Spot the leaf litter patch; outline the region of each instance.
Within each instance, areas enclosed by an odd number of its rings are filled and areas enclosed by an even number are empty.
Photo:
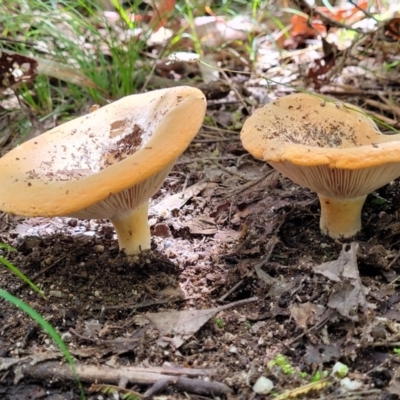
[[[150,212],[153,250],[137,257],[133,262],[120,253],[112,227],[107,221],[82,221],[58,218],[1,219],[1,239],[17,247],[18,252],[5,255],[49,295],[48,303],[32,293],[4,268],[0,270],[1,286],[26,301],[58,329],[78,363],[94,364],[120,372],[127,366],[143,368],[155,375],[155,368],[186,368],[181,374],[200,369],[211,383],[220,383],[221,397],[244,399],[253,397],[253,386],[260,376],[271,380],[278,393],[306,386],[317,371],[331,369],[336,361],[346,364],[353,375],[351,379],[363,384],[356,394],[374,390],[395,392],[397,387],[397,357],[392,351],[400,342],[397,316],[400,299],[396,291],[398,240],[396,205],[400,191],[397,183],[379,190],[368,199],[363,216],[364,230],[351,241],[335,241],[319,233],[319,207],[314,194],[297,186],[265,166],[263,176],[256,174],[262,164],[252,160],[245,161],[245,175],[235,161],[221,159],[204,169],[204,161],[177,165],[155,200]],[[1,360],[35,356],[39,352],[52,355],[56,349],[43,332],[27,317],[7,303],[1,302]],[[154,375],[151,381],[112,382],[124,390],[141,387],[153,391],[163,378],[170,382],[161,389],[178,400],[189,387],[171,383],[170,372],[163,371],[164,377]],[[344,390],[336,379],[329,377],[331,385],[319,387],[329,399],[343,396]],[[268,362],[283,354],[294,369],[288,377],[280,367],[268,368]],[[71,385],[64,368],[58,378],[59,394]],[[201,387],[198,374],[190,383],[194,392],[217,390],[212,386]],[[11,393],[15,377],[14,366],[8,366],[5,382]],[[194,150],[193,145],[184,156],[194,158]],[[19,382],[29,382],[28,372]],[[40,369],[30,372],[40,378]],[[376,198],[384,198],[385,202],[375,203]],[[201,147],[205,152],[208,144]]]

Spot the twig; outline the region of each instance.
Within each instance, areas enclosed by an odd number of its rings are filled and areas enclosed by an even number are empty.
[[[380,342],[365,343],[365,346],[368,347],[400,347],[400,342],[396,341],[397,342],[390,342],[378,341]]]
[[[253,302],[258,301],[258,297],[252,297],[247,299],[241,300],[224,305],[218,307],[218,311],[219,309],[220,311],[234,307],[240,306]]]
[[[208,157],[203,157],[195,158],[188,160],[183,160],[176,162],[176,165],[180,165],[192,163],[196,162],[200,162],[206,160],[232,160],[238,158],[234,156],[228,156],[214,157],[210,156]]]
[[[225,294],[218,299],[218,302],[226,301],[224,300],[237,289],[243,284],[244,280],[241,280]]]
[[[379,109],[383,111],[389,112],[399,117],[400,113],[399,109],[394,107],[394,105],[380,102],[372,99],[367,99],[366,98],[365,103],[371,106]],[[381,100],[385,102],[384,98],[380,96]]]
[[[227,142],[238,141],[241,139],[238,137],[236,138],[223,138],[207,139],[203,139],[193,140],[192,143],[206,143],[223,142]]]
[[[228,76],[224,70],[220,70],[220,72],[230,87],[235,93],[237,97],[249,115],[251,114],[251,109],[250,111],[247,104],[239,92],[236,88],[231,82]]]
[[[345,96],[359,96],[357,95],[366,96],[370,96],[375,95],[379,96],[383,91],[379,89],[361,89],[349,86],[350,85],[331,85],[325,88],[321,88],[320,92],[324,95]],[[393,94],[392,92],[388,92],[389,94]],[[337,90],[334,89],[337,88]]]
[[[243,248],[245,248],[247,245],[253,238],[253,236],[249,234],[248,237],[239,244],[235,251],[232,252],[221,256],[224,259],[228,259],[228,260],[235,256],[238,256]]]
[[[200,297],[202,296],[190,296],[192,297],[182,298],[171,298],[159,300],[151,300],[145,301],[141,303],[135,304],[126,304],[111,306],[106,306],[94,305],[92,309],[95,310],[103,310],[104,308],[104,311],[109,310],[130,309],[135,310],[140,308],[151,307],[149,306],[164,304],[192,300],[190,299],[195,299]]]
[[[285,344],[289,347],[291,346],[300,339],[312,331],[317,330],[321,327],[330,319],[336,314],[336,311],[332,310],[323,320],[306,330],[301,334],[296,337],[287,343]]]
[[[400,251],[398,251],[398,252],[394,258],[390,263],[387,268],[389,271],[392,267],[397,261],[400,257]],[[399,279],[397,277],[396,279],[389,283],[389,285],[391,285],[397,280]]]
[[[230,192],[227,193],[227,196],[232,197],[232,198],[239,195],[240,194],[246,190],[260,183],[265,179],[275,172],[276,171],[272,169],[266,173],[263,177],[252,180],[240,186],[234,190]]]
[[[157,66],[157,62],[159,61],[161,57],[164,53],[167,48],[170,44],[170,41],[168,41],[168,42],[161,51],[159,51],[156,58],[155,59],[150,72],[147,76],[145,81],[143,84],[141,90],[140,88],[140,93],[143,93],[147,87],[147,86],[154,75],[155,70]]]
[[[379,121],[381,121],[394,127],[398,126],[400,121],[397,121],[391,118],[387,117],[375,112],[368,110],[368,115],[374,117],[375,121],[379,123]],[[367,98],[366,103],[368,103],[368,99]]]
[[[180,368],[176,369],[177,373],[173,376],[167,372],[163,373],[158,372],[153,368],[146,369],[142,368],[126,367],[122,366],[115,369],[109,367],[94,365],[87,365],[80,362],[75,362],[75,366],[77,375],[81,381],[88,382],[100,382],[115,385],[119,384],[121,375],[126,377],[130,384],[139,385],[154,385],[157,381],[170,378],[174,383],[175,389],[185,392],[202,395],[217,396],[225,396],[231,393],[231,389],[224,383],[207,381],[202,379],[183,377],[179,375],[190,375],[195,376],[200,374],[192,374],[190,368]],[[18,374],[14,380],[14,384],[18,384],[19,381],[24,378],[31,378],[43,381],[50,381],[58,380],[71,381],[76,378],[70,367],[57,361],[32,362],[32,357],[27,357],[15,362],[11,359],[4,358],[0,358],[0,365],[8,365],[8,369],[18,369]],[[170,371],[175,369],[168,366],[166,369],[157,369],[159,370]]]
[[[238,177],[240,179],[244,180],[245,178],[244,176],[237,172],[231,171],[225,167],[221,165],[217,162],[216,161],[212,161],[212,162],[217,168],[222,170],[228,174],[232,176]]]
[[[386,359],[385,361],[378,365],[368,371],[364,373],[364,377],[365,377],[378,369],[382,368],[384,366],[390,362],[391,360],[391,358]]]
[[[113,344],[128,343],[137,342],[141,339],[137,337],[131,338],[130,338],[108,339],[92,338],[84,336],[75,331],[72,327],[68,330],[77,337],[83,340],[84,340],[101,344]]]
[[[152,399],[154,395],[156,395],[162,392],[168,387],[171,385],[175,384],[177,378],[173,378],[169,377],[167,378],[163,378],[157,381],[145,392],[143,396],[143,400],[146,399]]]

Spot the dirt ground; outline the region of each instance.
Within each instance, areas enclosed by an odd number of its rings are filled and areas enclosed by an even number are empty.
[[[165,386],[159,399],[253,399],[268,398],[253,393],[252,386],[261,375],[273,381],[275,395],[306,385],[317,372],[330,371],[337,360],[348,366],[350,379],[361,382],[360,389],[350,393],[341,388],[338,380],[330,379],[327,387],[306,394],[306,398],[333,399],[396,399],[398,387],[396,376],[400,359],[392,350],[399,345],[399,298],[396,280],[400,270],[398,259],[400,224],[398,213],[400,198],[399,182],[393,182],[368,197],[362,216],[363,229],[352,241],[358,244],[357,259],[362,284],[367,288],[366,302],[354,305],[348,317],[328,305],[331,295],[341,290],[343,283],[333,282],[312,270],[315,266],[338,259],[345,241],[332,239],[321,234],[319,228],[319,204],[315,194],[294,184],[263,163],[255,160],[243,150],[237,134],[222,134],[203,130],[177,164],[153,202],[150,214],[153,249],[132,260],[121,254],[111,224],[106,221],[83,221],[65,218],[38,218],[24,219],[2,215],[0,240],[16,247],[16,252],[2,253],[38,285],[49,298],[45,301],[5,268],[0,268],[0,286],[28,303],[58,330],[79,364],[116,369],[132,366],[153,369],[157,367],[179,367],[207,371],[209,380],[226,384],[230,391],[221,392],[185,390],[172,383]],[[29,317],[5,301],[0,301],[0,399],[79,399],[79,391],[55,345]],[[163,334],[145,315],[181,310],[194,310],[198,312],[247,299],[242,303],[209,315],[192,335],[184,335],[185,325],[173,320],[174,330]],[[19,371],[4,367],[4,359],[38,358],[28,365],[57,362],[60,376],[48,376],[45,369]],[[104,388],[94,385],[112,382],[88,376],[84,383],[88,399],[106,398],[106,394],[99,395]],[[150,383],[127,384],[125,388],[144,394]],[[268,363],[283,355],[287,357],[289,369]],[[205,318],[195,313],[193,318]]]
[[[399,62],[372,69],[378,57],[376,44],[369,37],[361,55],[331,52],[325,57],[303,48],[295,49],[290,57],[272,49],[271,43],[259,46],[258,71],[268,78],[240,73],[247,68],[238,52],[220,61],[227,70],[216,91],[202,87],[209,101],[205,126],[178,161],[161,189],[152,200],[149,218],[152,234],[152,250],[130,259],[120,252],[112,225],[106,220],[85,221],[68,218],[22,218],[1,214],[0,241],[15,247],[15,252],[0,250],[1,254],[38,285],[48,298],[42,298],[7,269],[0,266],[0,287],[26,302],[56,328],[73,356],[87,399],[208,399],[249,400],[298,398],[328,400],[339,399],[394,400],[400,397],[400,301],[398,281],[400,274],[400,180],[392,182],[368,196],[362,215],[362,230],[351,240],[334,240],[322,234],[319,227],[320,207],[316,193],[295,184],[246,152],[240,142],[239,133],[244,120],[258,106],[300,88],[336,96],[339,100],[362,106],[384,119],[386,126],[398,126],[398,100]],[[0,400],[70,400],[80,398],[79,386],[58,347],[30,317],[10,303],[0,299]],[[273,389],[266,396],[252,387],[263,380],[273,384]],[[347,366],[346,380],[332,371],[338,361]],[[345,264],[352,267],[351,279],[338,272]],[[320,67],[305,73],[311,61],[318,61]],[[361,61],[366,61],[368,74],[359,71]]]

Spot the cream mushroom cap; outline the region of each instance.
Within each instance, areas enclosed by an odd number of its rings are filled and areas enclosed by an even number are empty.
[[[312,189],[318,193],[321,203],[321,218],[320,225],[323,232],[335,238],[352,236],[361,229],[361,209],[367,194],[400,176],[400,137],[396,135],[382,135],[374,122],[363,114],[359,108],[348,104],[339,104],[332,101],[325,101],[314,95],[298,93],[274,101],[257,110],[246,120],[241,133],[241,139],[244,147],[255,157],[266,161],[276,169],[296,183]]]
[[[9,213],[24,216],[72,216],[80,218],[109,218],[116,228],[120,245],[129,255],[150,247],[150,239],[147,221],[147,204],[150,197],[157,191],[172,168],[176,159],[183,153],[199,130],[205,114],[206,104],[205,96],[200,90],[189,87],[176,87],[125,97],[88,114],[61,125],[19,146],[0,159],[0,209]],[[137,238],[136,229],[144,231],[144,239]],[[131,244],[130,237],[135,237],[138,243]]]

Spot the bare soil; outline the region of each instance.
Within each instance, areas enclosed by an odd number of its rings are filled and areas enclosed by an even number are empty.
[[[352,241],[359,244],[357,259],[362,284],[367,288],[368,309],[354,308],[350,319],[328,305],[330,296],[341,287],[314,271],[313,267],[325,262],[337,260],[346,241],[332,239],[321,234],[319,228],[319,204],[315,193],[296,185],[245,152],[237,135],[203,131],[180,159],[154,201],[149,217],[153,235],[152,250],[130,260],[120,252],[112,227],[108,221],[85,221],[63,218],[20,218],[2,215],[0,239],[18,250],[2,254],[40,287],[49,298],[45,301],[5,268],[0,268],[0,286],[29,304],[59,331],[78,364],[117,368],[127,366],[150,368],[170,366],[208,370],[211,381],[225,383],[232,392],[228,394],[193,394],[172,384],[166,385],[155,398],[172,399],[262,399],[303,386],[318,372],[329,371],[338,359],[349,367],[349,378],[363,383],[361,388],[351,393],[343,392],[338,380],[330,379],[330,386],[307,394],[303,398],[336,399],[397,399],[395,373],[400,365],[400,359],[392,350],[398,345],[400,312],[396,279],[400,271],[398,259],[400,238],[400,186],[397,180],[368,196],[362,215],[363,229]],[[42,355],[41,361],[57,360],[62,370],[64,364],[56,346],[32,319],[6,301],[0,300],[0,360]],[[43,372],[30,378],[27,372],[19,382],[16,369],[8,368],[0,371],[0,399],[79,399],[78,385],[66,376],[51,379]],[[177,348],[171,336],[160,343],[160,333],[154,325],[143,322],[143,314],[175,310],[203,310],[254,297],[258,299],[218,312]],[[274,382],[274,391],[268,397],[255,394],[251,387],[261,375]],[[100,389],[89,385],[105,383],[88,379],[83,382],[88,399],[99,399]],[[285,355],[293,370],[267,364],[278,355]],[[142,394],[152,385],[128,383],[124,387]],[[173,194],[175,201],[171,212],[164,212],[163,208]],[[176,193],[181,193],[185,200],[177,201]]]

